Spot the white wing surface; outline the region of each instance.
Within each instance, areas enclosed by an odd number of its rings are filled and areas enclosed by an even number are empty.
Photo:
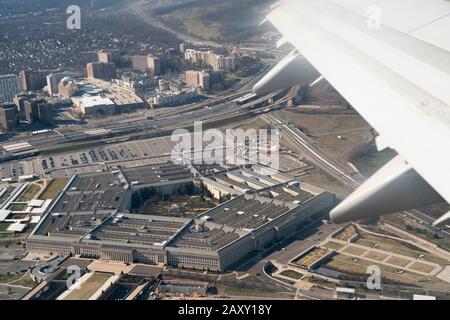
[[[419,174],[443,199],[450,203],[450,2],[441,0],[284,0],[266,17],[283,35],[283,39],[294,45],[300,54],[308,60],[349,102],[379,133],[382,146],[395,149],[413,170]],[[394,176],[392,163],[384,180],[381,172],[374,181],[369,179],[364,186],[331,213],[335,220],[346,220],[369,216],[356,213],[365,197],[373,197],[383,186],[382,180],[388,181]],[[270,86],[258,84],[254,90],[262,92]],[[270,82],[267,78],[261,82],[266,84]],[[399,210],[398,206],[392,206],[392,210]],[[399,172],[406,172],[400,165]],[[369,215],[377,215],[376,210]],[[385,208],[382,213],[387,213]]]

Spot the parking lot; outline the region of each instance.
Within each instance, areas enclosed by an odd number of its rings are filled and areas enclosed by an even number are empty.
[[[12,178],[17,179],[21,176],[34,174],[42,176],[47,175],[51,175],[55,177],[67,177],[79,173],[83,173],[97,171],[104,169],[106,164],[112,163],[116,165],[124,165],[129,166],[150,164],[160,162],[165,159],[170,159],[170,155],[174,144],[169,137],[158,138],[120,143],[98,148],[93,148],[79,151],[47,156],[41,156],[27,160],[5,163],[0,166],[0,179]],[[146,161],[153,158],[160,158],[156,161]]]

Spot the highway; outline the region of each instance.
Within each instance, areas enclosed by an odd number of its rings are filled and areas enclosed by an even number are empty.
[[[338,178],[346,184],[354,187],[359,185],[359,182],[346,170],[341,168],[332,160],[328,157],[317,147],[315,142],[313,141],[302,132],[296,128],[292,128],[285,124],[274,116],[269,114],[266,114],[262,117],[283,131],[288,134],[284,137],[294,142],[293,148],[296,144],[302,152],[308,155],[312,162],[320,168]]]
[[[219,48],[230,47],[234,45],[228,44],[222,44],[212,41],[205,40],[194,36],[183,33],[168,26],[163,23],[156,18],[145,12],[145,10],[142,3],[137,3],[130,6],[131,10],[137,15],[139,16],[150,25],[152,26],[168,32],[176,37],[180,40],[198,47],[204,47]],[[264,44],[262,45],[258,43],[243,43],[238,46],[240,51],[259,52],[267,52],[269,51],[282,57],[283,57],[289,52],[282,49],[269,48]]]
[[[149,24],[155,27],[163,30],[168,32],[185,42],[197,46],[205,46],[219,48],[225,47],[223,45],[212,41],[208,41],[204,40],[182,33],[171,28],[165,25],[159,21],[155,18],[145,13],[145,10],[142,3],[135,3],[130,6],[131,10],[137,15],[141,17]]]
[[[364,178],[358,173],[351,173],[344,169],[333,160],[325,155],[320,149],[315,142],[308,137],[302,132],[296,128],[292,128],[285,124],[274,116],[270,114],[266,114],[262,117],[276,127],[281,129],[285,134],[284,138],[288,141],[289,147],[296,151],[306,154],[311,161],[318,167],[331,175],[348,186],[354,189],[358,187],[364,182]],[[450,233],[446,230],[434,227],[432,224],[434,220],[433,218],[418,210],[414,209],[397,213],[396,215],[420,228],[437,235],[444,237],[450,236]]]
[[[195,121],[202,121],[206,122],[230,118],[234,115],[242,114],[242,108],[231,100],[249,93],[252,87],[266,72],[270,65],[267,65],[256,74],[242,80],[238,90],[233,89],[227,92],[222,96],[210,98],[202,102],[187,105],[180,111],[179,107],[173,111],[169,111],[158,115],[152,116],[147,112],[137,112],[131,116],[122,115],[109,117],[103,121],[92,121],[92,124],[82,125],[73,125],[66,128],[59,127],[54,131],[47,134],[25,137],[18,137],[14,139],[0,143],[0,146],[26,141],[32,145],[34,149],[24,153],[21,157],[31,156],[37,151],[45,151],[53,149],[59,145],[87,141],[117,137],[126,137],[134,134],[138,134],[153,132],[157,132],[162,129],[166,130],[189,127]],[[244,114],[251,113],[248,109]]]

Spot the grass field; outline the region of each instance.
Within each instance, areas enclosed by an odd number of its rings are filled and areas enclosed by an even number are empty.
[[[201,18],[203,14],[207,13],[210,10],[201,8],[185,8],[163,15],[162,17],[166,22],[171,21],[177,21],[181,25],[183,30],[201,38],[208,40],[215,40],[219,38],[220,34],[220,29],[221,25],[220,21],[212,21],[208,22]]]
[[[0,283],[5,284],[9,283],[13,281],[19,280],[22,276],[21,275],[9,274],[0,274]]]
[[[391,257],[385,261],[388,263],[393,264],[404,267],[410,263],[411,261],[409,260],[393,256],[395,257]]]
[[[68,182],[68,179],[55,179],[51,181],[50,181],[46,188],[43,192],[39,197],[39,199],[43,200],[54,199],[57,195],[65,186]]]
[[[409,286],[421,287],[425,288],[445,290],[450,290],[450,284],[447,283],[435,277],[423,276],[407,270],[404,274],[395,273],[397,269],[392,267],[381,264],[375,264],[380,268],[381,272],[382,282],[389,281],[394,281]],[[374,265],[373,262],[361,259],[357,262],[352,261],[352,258],[344,255],[336,255],[326,265],[336,270],[340,270],[340,271],[354,274],[358,274],[362,276],[368,276],[367,271],[367,267]]]
[[[372,252],[369,252],[363,257],[366,258],[381,261],[383,261],[388,255],[386,254],[374,251],[370,251]]]
[[[303,275],[300,273],[293,270],[287,270],[283,271],[279,274],[293,279],[298,279],[302,278]]]
[[[344,247],[344,245],[333,241],[329,241],[325,243],[324,246],[330,249],[334,250],[338,250]]]
[[[418,262],[416,262],[410,266],[411,269],[416,270],[420,272],[424,272],[428,273],[435,269],[434,268],[434,267],[429,265]]]
[[[86,282],[82,283],[80,289],[76,289],[71,292],[64,300],[86,300],[90,298],[111,276],[111,274],[101,273],[96,273],[90,277]]]
[[[164,11],[160,15],[161,20],[167,25],[184,32],[206,40],[239,42],[247,40],[255,41],[259,41],[259,36],[270,30],[274,29],[270,26],[265,25],[261,26],[259,24],[265,16],[264,9],[268,9],[271,2],[267,0],[232,0],[224,1],[198,0],[189,4],[189,7],[183,6],[174,7]]]
[[[434,243],[438,245],[442,248],[448,251],[450,250],[450,241],[448,237],[442,238],[436,238],[432,232],[426,232],[422,229],[418,229],[414,231],[415,235],[422,238]],[[392,215],[388,215],[380,217],[380,221],[390,224],[404,231],[411,232],[411,231],[407,229],[407,225],[399,216],[395,214],[390,214]]]
[[[347,163],[353,160],[354,156],[357,152],[363,146],[371,142],[373,138],[370,132],[370,127],[364,119],[358,115],[352,114],[306,114],[282,110],[275,113],[283,122],[292,121],[294,126],[300,129],[317,142],[321,149],[329,156],[343,167],[351,171],[355,170]],[[337,139],[338,135],[344,139]]]
[[[26,209],[27,205],[25,204],[14,204],[10,206],[9,207],[8,209],[12,211],[24,211]]]
[[[26,202],[32,200],[41,189],[41,188],[39,185],[35,184],[29,184],[29,185],[26,189],[20,196],[16,201],[17,202]]]
[[[33,287],[38,283],[32,279],[29,273],[27,273],[22,276],[20,276],[15,280],[11,282],[10,283],[10,284],[20,286],[32,288]]]
[[[416,258],[418,254],[423,254],[425,261],[433,262],[442,265],[446,265],[447,261],[422,250],[420,248],[414,247],[403,242],[392,239],[372,235],[359,230],[361,238],[356,241],[356,243],[362,245],[370,247],[377,243],[380,245],[377,249],[395,253],[409,257]]]
[[[306,276],[303,280],[316,285],[333,289],[337,287],[337,284],[332,282],[330,282],[320,278],[309,276],[307,278]]]
[[[350,246],[346,248],[342,251],[344,252],[351,255],[359,256],[363,254],[367,250],[358,247]]]
[[[301,180],[312,185],[320,186],[320,187],[337,195],[338,197],[343,198],[347,197],[351,192],[351,190],[336,180],[319,169],[315,168],[307,171],[308,175],[301,177]]]

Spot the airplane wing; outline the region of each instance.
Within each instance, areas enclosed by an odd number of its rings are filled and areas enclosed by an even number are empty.
[[[292,69],[297,59],[306,58],[317,70],[380,134],[376,144],[380,150],[389,147],[396,150],[400,156],[391,161],[332,211],[330,215],[334,221],[340,222],[375,216],[418,207],[444,200],[450,202],[450,2],[444,0],[285,0],[277,4],[267,18],[283,35],[280,44],[290,42],[298,51],[293,52],[256,85],[254,90],[258,93],[296,84],[292,76]],[[441,224],[450,219],[450,212],[435,223]]]

